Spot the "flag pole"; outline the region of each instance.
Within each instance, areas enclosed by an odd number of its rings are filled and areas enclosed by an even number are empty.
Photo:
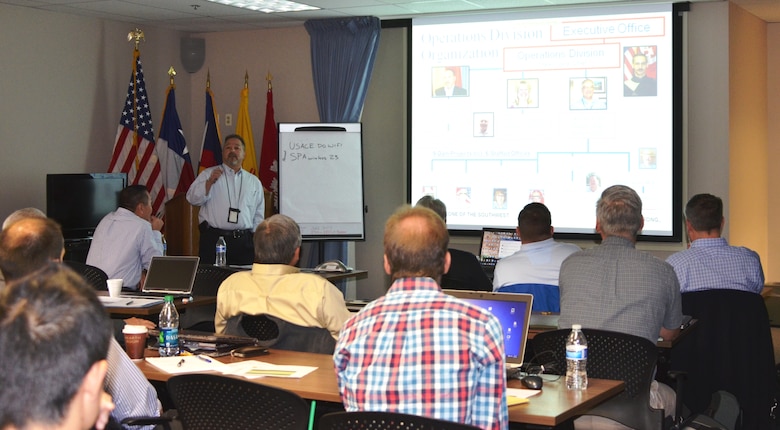
[[[168,71],[169,79],[170,86],[175,89],[175,85],[174,80],[175,75],[177,74],[173,66],[171,66]]]
[[[134,152],[134,163],[137,174],[135,175],[136,181],[139,179],[140,174],[140,163],[138,157],[138,153],[139,149],[138,145],[137,124],[137,62],[140,54],[139,47],[141,39],[145,41],[144,32],[136,27],[134,30],[128,33],[128,41],[134,41],[133,80],[133,134],[132,145]]]

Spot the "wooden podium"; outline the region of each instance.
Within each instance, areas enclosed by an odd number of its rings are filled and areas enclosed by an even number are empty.
[[[199,236],[198,219],[199,207],[191,205],[186,199],[186,194],[179,194],[168,201],[165,205],[165,224],[164,228],[167,245],[167,251],[168,255],[199,255]]]

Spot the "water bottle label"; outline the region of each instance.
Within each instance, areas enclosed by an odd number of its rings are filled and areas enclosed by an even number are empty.
[[[216,250],[218,253],[221,252],[226,252],[226,246],[224,245],[218,245],[217,247],[216,245]]]
[[[581,360],[582,359],[587,359],[587,347],[583,347],[578,345],[566,346],[566,358],[569,359]]]
[[[171,347],[175,348],[178,347],[178,328],[162,328],[159,337],[159,341],[160,345],[167,347]]]

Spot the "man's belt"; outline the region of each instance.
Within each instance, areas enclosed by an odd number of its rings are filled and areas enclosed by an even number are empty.
[[[250,229],[223,230],[222,229],[214,228],[210,226],[206,226],[208,230],[218,233],[218,235],[228,237],[236,238],[240,238],[246,235],[252,235],[253,231]]]

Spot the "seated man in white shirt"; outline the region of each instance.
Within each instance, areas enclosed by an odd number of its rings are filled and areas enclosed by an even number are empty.
[[[498,261],[494,272],[493,285],[494,291],[498,291],[503,287],[520,284],[528,285],[549,286],[556,290],[545,294],[558,299],[543,309],[538,307],[544,302],[542,297],[534,296],[534,310],[555,311],[560,311],[559,294],[557,290],[560,267],[563,261],[570,255],[581,250],[578,246],[572,244],[557,242],[553,239],[554,228],[551,224],[551,215],[547,207],[541,203],[533,202],[525,206],[518,215],[518,226],[516,230],[522,242],[521,249],[513,254]]]
[[[163,226],[163,221],[152,214],[149,191],[142,185],[131,185],[121,191],[119,197],[119,208],[105,216],[98,225],[93,236],[86,262],[103,270],[110,279],[123,278],[123,288],[138,290],[142,284],[152,258],[163,254],[162,236],[160,231]]]

